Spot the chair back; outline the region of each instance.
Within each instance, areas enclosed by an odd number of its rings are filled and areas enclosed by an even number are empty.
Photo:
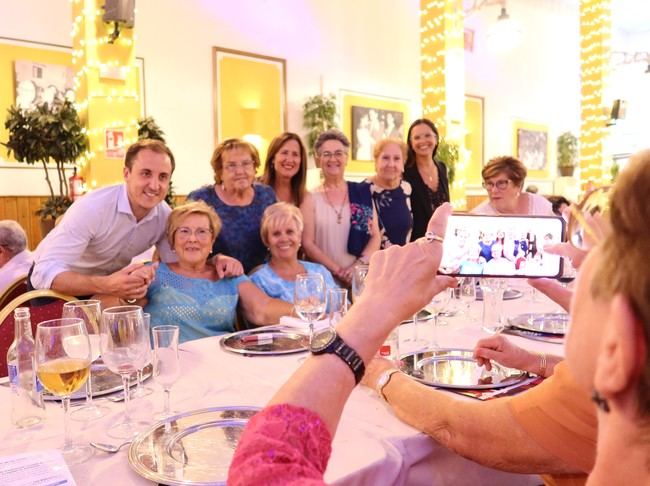
[[[13,313],[16,308],[22,306],[30,307],[30,312],[33,336],[35,333],[37,324],[46,320],[60,318],[62,314],[63,304],[68,301],[75,300],[75,297],[69,296],[50,290],[33,290],[22,294],[15,298],[0,310],[0,377],[8,376],[6,354],[14,338],[15,330],[15,325]],[[49,300],[45,305],[31,305],[31,300],[48,298]]]
[[[0,296],[0,310],[15,298],[28,291],[29,289],[27,283],[27,275],[24,275],[11,282],[4,292]]]

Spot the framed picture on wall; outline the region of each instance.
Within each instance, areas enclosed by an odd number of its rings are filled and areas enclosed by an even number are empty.
[[[398,138],[404,140],[410,122],[409,117],[409,111],[410,101],[405,99],[392,98],[347,91],[341,91],[342,131],[347,135],[351,143],[350,163],[347,170],[352,173],[368,174],[374,172],[373,153],[374,145],[381,139],[389,137]]]
[[[529,177],[536,178],[545,178],[549,176],[549,138],[548,127],[544,125],[520,121],[515,121],[514,126],[514,152],[516,156],[527,167]]]

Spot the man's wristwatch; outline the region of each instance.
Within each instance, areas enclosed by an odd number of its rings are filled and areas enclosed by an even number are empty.
[[[315,331],[311,341],[310,348],[311,352],[315,355],[330,353],[334,354],[344,361],[350,368],[354,375],[356,384],[360,382],[365,372],[365,365],[362,359],[354,349],[346,344],[333,328],[328,327],[319,331]]]

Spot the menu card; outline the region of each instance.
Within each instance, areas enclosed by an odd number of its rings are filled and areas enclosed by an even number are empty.
[[[56,450],[46,450],[43,451],[0,457],[0,484],[10,484],[14,486],[77,486],[60,452]]]

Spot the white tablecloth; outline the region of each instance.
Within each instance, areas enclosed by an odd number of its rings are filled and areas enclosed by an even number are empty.
[[[398,420],[389,408],[368,388],[356,387],[345,408],[333,445],[333,453],[325,476],[326,482],[349,485],[392,484],[517,485],[540,484],[539,477],[503,473],[480,466],[445,449],[426,436]],[[219,337],[185,343],[181,348],[182,377],[173,387],[171,400],[173,410],[182,411],[216,406],[239,405],[264,406],[276,390],[294,371],[302,354],[279,357],[246,357],[222,351],[219,345]],[[9,389],[0,386],[0,456],[60,447],[62,440],[62,411],[59,403],[47,403],[47,421],[31,429],[20,431],[11,427]],[[126,447],[116,454],[96,453],[89,461],[70,467],[78,485],[143,485],[152,484],[132,471],[128,464]],[[472,305],[472,318],[462,315],[445,319],[449,324],[439,327],[438,340],[441,347],[460,347],[471,348],[480,337],[485,337],[478,323],[482,303],[477,302]],[[112,411],[108,416],[92,422],[71,421],[76,441],[119,442],[106,436],[106,428],[121,418],[124,404],[100,400]],[[505,314],[512,315],[525,312],[554,311],[560,309],[541,295],[534,304],[528,295],[520,299],[504,302]],[[132,402],[134,414],[139,418],[151,418],[152,411],[161,411],[163,394],[150,382],[156,390],[154,394]],[[512,337],[519,344],[527,348],[557,354],[563,354],[562,346]],[[425,321],[419,324],[421,336],[430,339],[432,321]],[[401,326],[402,339],[411,333],[410,325]],[[408,343],[401,343],[401,353],[414,350]],[[422,407],[436,405],[423,403]]]

